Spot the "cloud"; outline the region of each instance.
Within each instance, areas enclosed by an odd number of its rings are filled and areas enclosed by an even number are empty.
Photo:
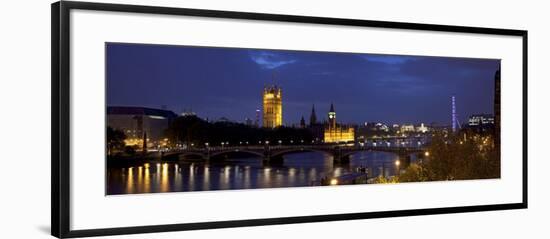
[[[422,57],[406,56],[386,55],[362,55],[361,57],[368,61],[374,62],[378,62],[388,64],[394,65],[399,64],[403,64],[412,61],[420,59]]]
[[[249,55],[252,61],[253,61],[260,66],[265,69],[275,69],[282,66],[294,63],[298,60],[292,59],[291,59],[282,55],[271,52],[263,51],[251,51],[250,50]]]

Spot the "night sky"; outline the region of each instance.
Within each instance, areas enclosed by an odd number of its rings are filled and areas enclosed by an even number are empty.
[[[283,88],[283,120],[286,125],[298,123],[302,116],[308,121],[313,103],[319,120],[325,119],[331,103],[334,103],[338,122],[345,123],[380,122],[391,123],[436,123],[449,125],[451,120],[451,96],[455,94],[459,121],[464,124],[470,114],[493,113],[494,75],[500,64],[500,60],[490,59],[455,58],[344,53],[200,47],[107,43],[107,105],[112,106],[141,106],[159,108],[163,105],[178,114],[189,109],[202,118],[217,119],[224,117],[236,121],[244,121],[245,117],[255,119],[255,109],[262,109],[261,93],[265,84],[277,84]]]

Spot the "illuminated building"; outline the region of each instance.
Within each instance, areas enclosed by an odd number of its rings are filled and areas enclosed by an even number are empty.
[[[109,106],[107,109],[107,126],[125,133],[126,138],[124,143],[128,146],[132,146],[143,147],[145,137],[147,146],[148,147],[152,147],[156,145],[161,145],[166,144],[164,135],[164,131],[168,128],[171,121],[177,117],[177,115],[171,111],[165,110],[141,107],[127,107]]]
[[[487,114],[476,114],[478,115],[473,115],[469,117],[468,122],[468,128],[475,131],[480,133],[494,130],[495,126],[495,119],[493,115]]]
[[[335,112],[333,104],[331,102],[331,105],[330,110],[328,114],[329,122],[329,127],[336,128],[336,112]]]
[[[401,124],[400,130],[402,133],[409,132],[414,132],[415,130],[415,128],[413,124],[403,124],[402,126]]]
[[[477,114],[479,115],[474,115],[470,116],[468,122],[468,126],[474,127],[478,126],[489,125],[489,124],[493,125],[494,123],[494,118],[492,115],[484,114]]]
[[[330,110],[328,114],[328,119],[329,117],[328,123],[325,127],[324,134],[324,142],[327,143],[351,142],[355,140],[354,127],[346,127],[337,124],[336,117],[336,112],[332,103]]]
[[[259,127],[260,117],[260,109],[256,109],[256,113],[255,117],[257,118],[255,118],[254,127]]]
[[[273,128],[277,127],[282,126],[282,90],[279,86],[271,85],[273,86],[268,86],[264,88],[263,95],[263,127],[268,128]]]
[[[386,124],[378,122],[377,123],[371,122],[365,122],[364,124],[364,128],[366,128],[371,131],[378,131],[387,132],[389,131],[389,127]]]
[[[425,133],[429,131],[428,127],[423,124],[425,123],[421,123],[421,125],[417,127],[416,128],[416,132],[423,133]]]

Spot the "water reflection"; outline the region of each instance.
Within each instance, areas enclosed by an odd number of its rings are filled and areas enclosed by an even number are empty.
[[[263,166],[261,158],[238,158],[216,163],[191,162],[147,163],[130,167],[114,167],[108,169],[108,194],[120,194],[158,192],[177,192],[215,190],[263,188],[309,186],[324,177],[340,176],[353,171],[358,167],[367,167],[370,176],[376,176],[380,175],[389,176],[393,175],[398,171],[394,163],[399,157],[394,154],[382,152],[360,152],[351,156],[349,164],[335,165],[331,156],[326,154],[314,152],[300,153],[285,155],[283,165],[277,166]]]

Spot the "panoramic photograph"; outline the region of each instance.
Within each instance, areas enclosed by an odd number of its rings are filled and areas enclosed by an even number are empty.
[[[105,47],[106,63],[105,152],[106,195],[298,187],[385,184],[438,181],[494,179],[500,179],[500,59],[490,59],[357,53],[165,45],[106,42]]]

